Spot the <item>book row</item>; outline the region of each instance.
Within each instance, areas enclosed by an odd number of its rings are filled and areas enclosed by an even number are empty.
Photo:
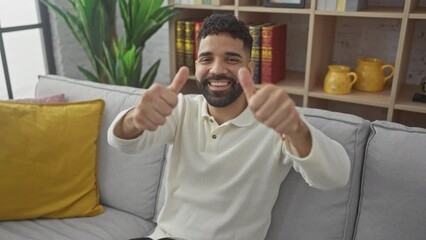
[[[271,83],[276,83],[285,79],[286,59],[285,61],[286,50],[287,24],[282,24],[264,23],[262,24],[248,24],[251,35],[253,39],[253,45],[251,51],[251,59],[254,63],[254,74],[253,79],[256,84]],[[182,66],[188,66],[191,75],[195,73],[195,62],[198,56],[197,49],[198,44],[197,37],[202,25],[202,21],[182,20],[178,20],[176,23],[176,59],[177,69]]]
[[[361,11],[366,9],[368,4],[368,0],[317,0],[317,10],[321,10],[342,11]]]

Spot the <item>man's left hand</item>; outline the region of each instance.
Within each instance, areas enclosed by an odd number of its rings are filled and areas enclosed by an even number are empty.
[[[299,114],[295,107],[294,102],[283,88],[272,84],[264,84],[257,92],[250,73],[247,68],[241,68],[238,73],[238,78],[246,96],[248,105],[253,112],[256,119],[285,137],[289,139],[296,148],[301,156],[309,154],[311,148],[312,142],[309,130],[305,123],[301,119]]]

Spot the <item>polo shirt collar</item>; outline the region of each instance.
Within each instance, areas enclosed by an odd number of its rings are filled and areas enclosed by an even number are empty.
[[[230,120],[229,123],[234,125],[238,127],[246,127],[252,125],[256,120],[250,108],[247,106],[242,113],[235,118]],[[213,117],[208,113],[208,104],[205,98],[204,98],[202,103],[201,112],[202,119],[207,120],[208,120]]]

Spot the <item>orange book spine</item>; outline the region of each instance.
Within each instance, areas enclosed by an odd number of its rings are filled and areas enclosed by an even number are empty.
[[[197,60],[198,56],[198,35],[200,31],[203,24],[203,21],[195,21],[194,24],[194,60]]]

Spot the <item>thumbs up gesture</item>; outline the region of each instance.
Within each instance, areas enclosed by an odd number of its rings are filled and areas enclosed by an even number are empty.
[[[166,86],[159,84],[153,84],[149,89],[144,92],[138,105],[126,114],[114,131],[115,135],[124,139],[129,139],[137,137],[145,130],[151,131],[155,131],[158,127],[166,122],[166,117],[171,114],[178,101],[178,94],[186,82],[189,74],[189,71],[187,67],[181,67],[170,85]]]
[[[158,126],[163,125],[166,121],[166,117],[170,115],[175,106],[177,105],[178,99],[177,95],[186,82],[189,74],[188,68],[182,67],[175,76],[172,82],[168,87],[160,84],[154,84],[142,95],[141,100],[132,113],[133,122],[137,129],[142,130],[147,130],[152,131],[156,130]]]
[[[299,151],[302,149],[309,154],[311,141],[309,130],[308,128],[301,119],[293,101],[292,100],[284,89],[271,84],[264,85],[260,90],[256,91],[254,83],[247,68],[241,68],[238,73],[238,78],[246,96],[248,105],[253,112],[256,119],[260,122],[273,129],[284,136],[289,137],[292,142],[302,143],[303,147],[299,148],[295,145]]]

